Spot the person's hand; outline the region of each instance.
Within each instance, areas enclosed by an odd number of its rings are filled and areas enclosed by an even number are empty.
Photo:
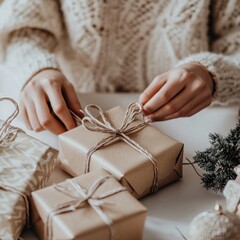
[[[211,104],[214,87],[214,80],[206,68],[199,63],[192,62],[192,63],[183,65],[172,69],[169,71],[156,77],[140,96],[139,101],[143,106],[143,112],[147,121],[167,120],[180,117],[189,117]]]
[[[24,87],[21,93],[21,110],[23,117],[25,123],[28,129],[36,131],[41,131],[46,129],[50,131],[55,134],[60,134],[67,130],[69,130],[77,126],[68,109],[70,109],[79,116],[83,118],[83,114],[80,112],[81,106],[76,93],[73,86],[65,77],[60,71],[52,69],[47,69],[41,71],[32,77],[29,81]]]

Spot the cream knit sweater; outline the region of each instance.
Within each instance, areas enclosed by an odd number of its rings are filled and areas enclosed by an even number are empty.
[[[154,77],[176,65],[196,61],[206,66],[213,76],[216,82],[215,98],[221,101],[225,101],[232,98],[240,98],[240,0],[218,0],[214,1],[206,0],[0,0],[0,31],[1,61],[18,73],[18,84],[20,88],[37,72],[45,68],[59,68],[65,73],[69,80],[73,82],[78,91],[130,91],[134,92],[144,90]]]

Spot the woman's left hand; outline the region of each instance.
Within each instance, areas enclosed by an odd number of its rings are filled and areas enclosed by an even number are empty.
[[[140,96],[139,101],[143,106],[143,110],[146,120],[151,121],[158,121],[167,120],[180,117],[189,117],[211,104],[214,87],[214,81],[211,75],[205,67],[199,63],[193,62],[171,69],[171,70],[156,77]]]

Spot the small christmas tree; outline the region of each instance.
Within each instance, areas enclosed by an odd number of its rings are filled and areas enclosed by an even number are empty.
[[[240,119],[235,128],[231,130],[227,137],[223,137],[222,135],[214,133],[209,135],[211,146],[204,151],[197,151],[195,156],[193,158],[195,163],[197,163],[204,171],[204,172],[201,178],[203,186],[207,189],[212,189],[215,191],[222,191],[224,188],[228,180],[235,179],[237,174],[233,171],[235,167],[240,164]]]

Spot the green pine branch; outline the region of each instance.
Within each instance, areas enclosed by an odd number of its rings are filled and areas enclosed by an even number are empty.
[[[209,134],[210,142],[211,146],[204,151],[197,151],[195,156],[193,158],[195,163],[197,163],[204,171],[201,179],[203,187],[207,189],[211,189],[215,191],[222,191],[224,188],[228,180],[236,178],[236,174],[234,171],[235,167],[240,164],[240,119],[235,128],[230,131],[227,137],[223,137],[222,135],[214,133],[215,134]]]

